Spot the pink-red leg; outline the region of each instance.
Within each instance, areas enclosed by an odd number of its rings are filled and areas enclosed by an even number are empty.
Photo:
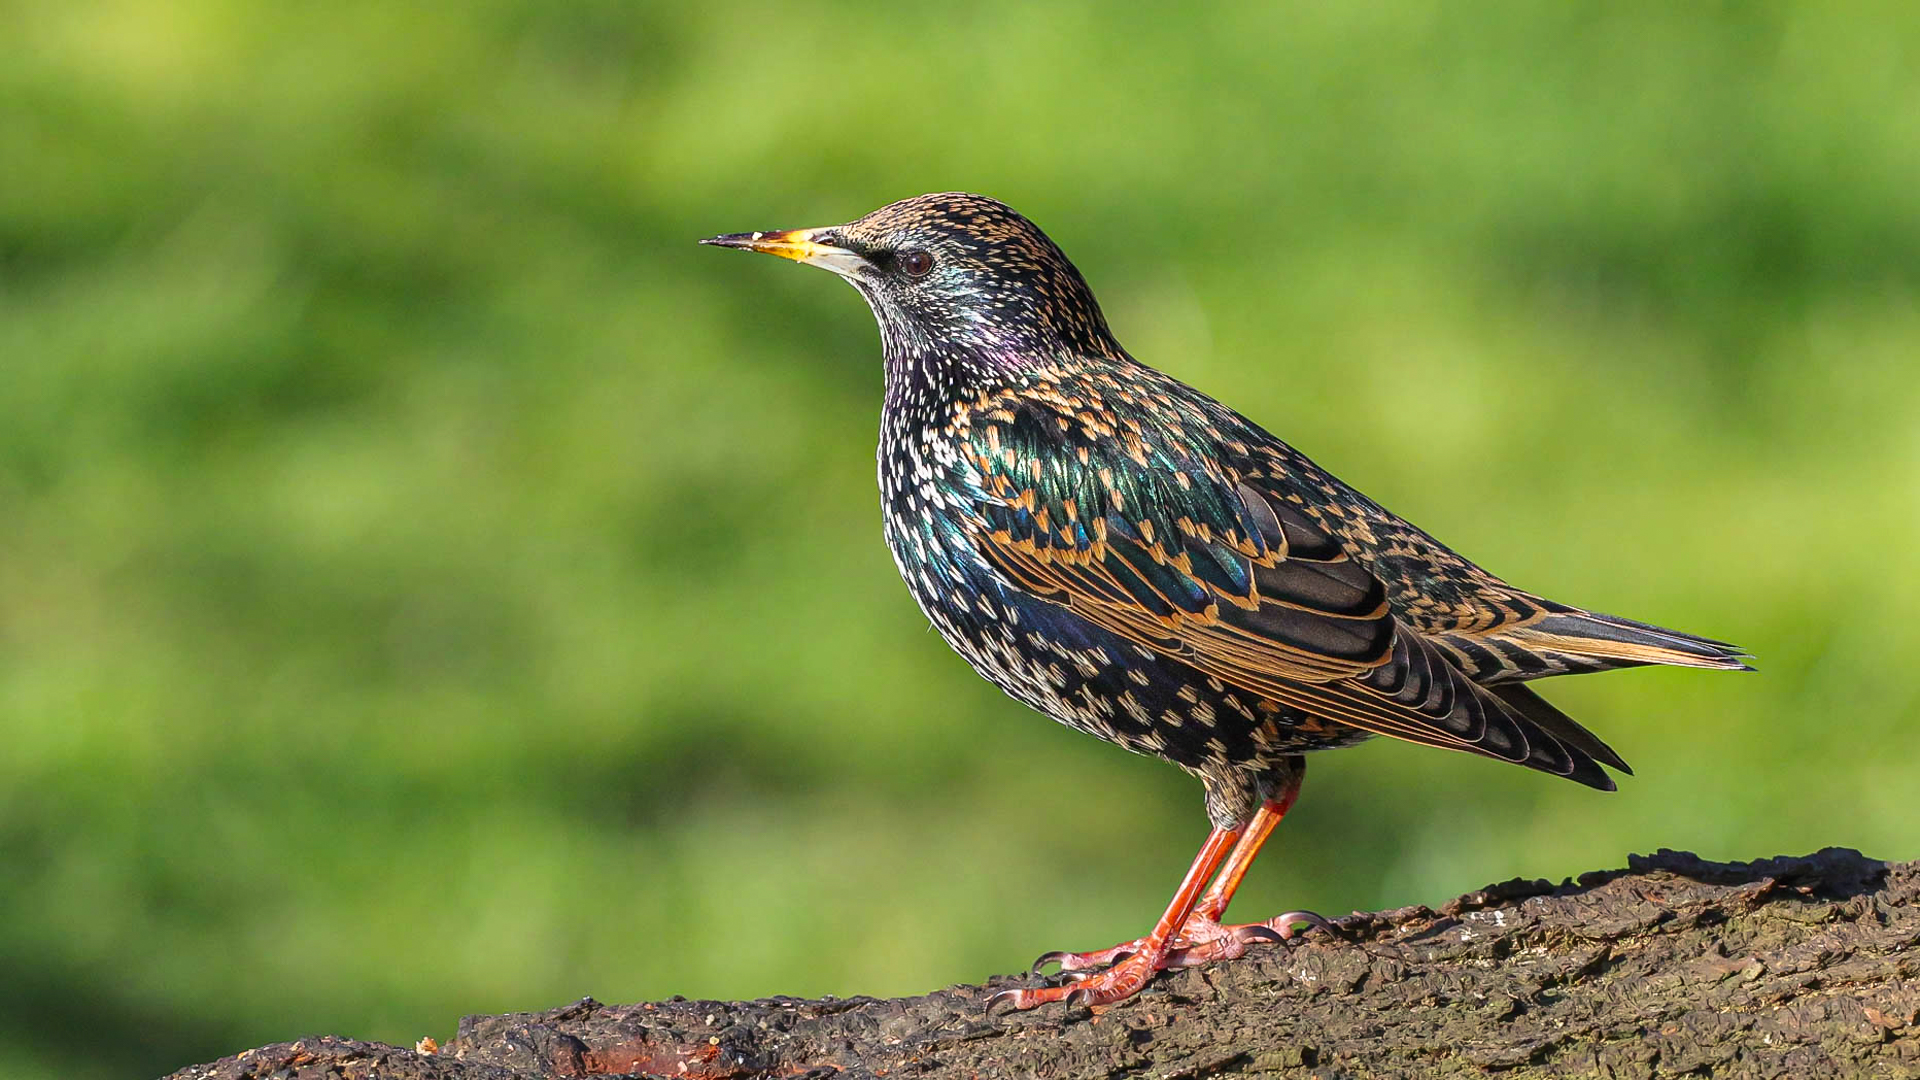
[[[1303,911],[1290,911],[1263,922],[1235,925],[1221,925],[1220,920],[1265,842],[1298,798],[1302,770],[1297,769],[1289,786],[1259,809],[1208,891],[1196,903],[1195,908],[1181,934],[1182,940],[1168,958],[1167,967],[1184,967],[1219,960],[1239,958],[1256,941],[1285,941],[1296,935],[1295,927],[1303,923],[1333,933],[1332,925],[1320,915]]]

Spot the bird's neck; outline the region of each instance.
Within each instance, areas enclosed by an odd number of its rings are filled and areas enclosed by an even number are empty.
[[[953,402],[978,398],[984,392],[1020,382],[1048,358],[1017,348],[990,342],[979,342],[956,346],[949,344],[937,349],[888,346],[885,359],[885,411],[890,420],[927,423],[942,420]]]

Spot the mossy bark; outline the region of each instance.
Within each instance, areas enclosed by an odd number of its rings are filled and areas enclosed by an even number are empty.
[[[586,1000],[551,1012],[467,1017],[454,1041],[432,1053],[326,1037],[273,1045],[173,1074],[179,1080],[279,1077],[506,1080],[615,1074],[732,1080],[766,1077],[1321,1077],[1458,1077],[1837,1076],[1920,1077],[1920,863],[1884,864],[1838,848],[1803,857],[1724,865],[1669,851],[1560,885],[1517,880],[1463,896],[1436,910],[1420,907],[1341,919],[1342,941],[1317,934],[1234,961],[1160,976],[1135,1000],[1097,1011],[1051,1005],[1029,1013],[982,1015],[987,994],[1028,980],[1002,978],[907,999],[685,1001],[609,1006]]]

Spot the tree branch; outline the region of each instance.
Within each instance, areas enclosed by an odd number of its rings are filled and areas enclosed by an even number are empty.
[[[278,1044],[176,1073],[171,1080],[281,1076],[445,1080],[527,1080],[618,1073],[711,1080],[775,1077],[965,1077],[1484,1076],[1920,1076],[1920,863],[1888,865],[1841,848],[1806,856],[1726,865],[1675,852],[1633,858],[1627,871],[1589,873],[1562,885],[1516,880],[1461,897],[1433,910],[1423,906],[1341,919],[1342,942],[1316,934],[1230,962],[1160,976],[1135,1000],[1092,1012],[1052,1005],[1024,1014],[982,1016],[987,993],[1030,980],[1005,978],[905,999],[683,1001],[607,1007],[589,999],[551,1012],[467,1017],[453,1042],[433,1053],[328,1037]]]

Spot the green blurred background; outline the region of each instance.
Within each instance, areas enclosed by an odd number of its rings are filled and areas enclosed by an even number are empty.
[[[881,381],[875,330],[858,297],[825,274],[693,245],[715,232],[832,223],[928,189],[990,192],[1032,215],[1077,259],[1133,352],[1236,406],[1509,580],[1556,597],[1741,642],[1759,655],[1758,676],[1651,670],[1553,682],[1547,693],[1610,739],[1640,771],[1612,797],[1488,762],[1385,742],[1315,760],[1304,799],[1242,894],[1241,914],[1434,902],[1498,878],[1568,875],[1666,845],[1732,859],[1850,844],[1887,859],[1920,856],[1916,603],[1920,601],[1920,21],[1909,4],[1247,4],[1168,16],[1086,4],[802,5],[181,2],[0,4],[0,1073],[137,1077],[310,1032],[410,1043],[471,1013],[665,997],[911,993],[1016,969],[1046,948],[1095,948],[1146,930],[1205,832],[1197,785],[1176,771],[1053,726],[1001,697],[927,632],[881,544],[872,462]]]

